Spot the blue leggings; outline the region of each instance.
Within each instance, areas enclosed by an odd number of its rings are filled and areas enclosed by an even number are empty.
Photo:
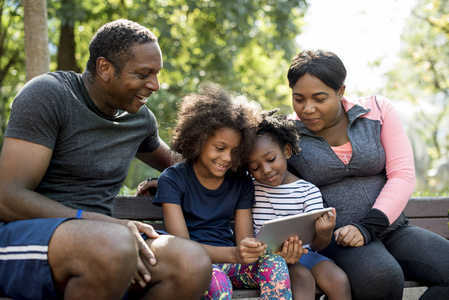
[[[402,299],[404,280],[415,280],[429,287],[420,299],[437,300],[449,299],[449,241],[438,235],[431,232],[415,226],[405,225],[379,239],[375,238],[372,242],[364,246],[356,248],[338,246],[333,239],[330,245],[320,253],[334,260],[346,273],[350,280],[353,300],[387,299],[391,300]]]
[[[223,300],[232,298],[232,288],[251,288],[260,287],[260,299],[269,300],[288,300],[292,299],[288,269],[284,259],[276,254],[268,254],[260,257],[258,261],[254,263],[245,265],[226,263],[213,265],[213,271],[212,280],[208,290],[205,294],[202,299],[211,300],[219,299]]]

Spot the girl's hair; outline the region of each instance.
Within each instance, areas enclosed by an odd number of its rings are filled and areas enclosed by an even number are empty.
[[[316,77],[322,81],[322,82],[336,91],[342,87],[346,78],[346,69],[343,63],[335,53],[324,50],[305,50],[294,57],[291,63],[287,76],[290,88],[293,88],[299,78],[306,74],[309,74]]]
[[[250,101],[242,95],[226,91],[216,84],[209,83],[201,86],[198,93],[191,93],[183,98],[178,110],[177,124],[174,130],[171,149],[181,154],[186,161],[193,162],[197,160],[206,141],[220,129],[227,128],[233,129],[240,133],[242,137],[239,147],[232,156],[232,171],[236,171],[237,169],[245,164],[255,140],[255,134],[257,126],[260,122],[260,107],[257,103]]]
[[[262,120],[258,127],[257,132],[257,136],[268,136],[283,149],[286,144],[291,144],[292,148],[293,154],[298,154],[300,150],[299,144],[300,136],[297,130],[294,120],[288,119],[284,116],[277,116],[273,115],[278,111],[278,109],[274,109],[269,111],[262,111]]]

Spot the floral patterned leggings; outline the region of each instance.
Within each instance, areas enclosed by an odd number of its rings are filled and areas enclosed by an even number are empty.
[[[275,254],[268,254],[260,257],[258,261],[247,265],[227,263],[214,264],[213,269],[212,280],[208,290],[201,299],[206,300],[223,300],[232,298],[232,288],[252,288],[260,286],[260,299],[267,300],[288,300],[292,299],[289,274],[287,265],[283,258]]]

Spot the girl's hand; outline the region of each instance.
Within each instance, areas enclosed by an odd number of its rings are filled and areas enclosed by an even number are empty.
[[[258,258],[266,253],[266,249],[267,245],[262,243],[258,241],[254,238],[244,238],[238,243],[236,247],[234,247],[235,251],[235,255],[239,264],[244,264],[252,263],[258,260]]]
[[[319,218],[315,221],[315,228],[318,235],[327,235],[331,234],[335,226],[336,222],[336,209],[334,208],[333,207],[332,211],[328,212]]]
[[[308,250],[303,248],[302,246],[302,242],[297,236],[293,237],[293,236],[288,239],[288,240],[284,242],[282,250],[275,253],[283,257],[287,264],[292,264],[297,263],[302,255],[308,252]]]
[[[345,226],[337,229],[334,234],[336,242],[339,245],[351,247],[360,247],[364,245],[364,238],[362,234],[357,227],[356,227],[352,225],[347,225]]]

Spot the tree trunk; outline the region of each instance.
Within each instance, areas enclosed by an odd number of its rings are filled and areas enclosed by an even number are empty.
[[[24,17],[25,39],[26,73],[26,80],[28,81],[34,77],[49,72],[49,67],[50,61],[48,45],[49,41],[47,27],[47,19],[46,0],[24,0]]]
[[[79,73],[80,69],[77,64],[75,56],[75,45],[76,47],[74,32],[74,27],[67,24],[61,26],[60,36],[60,40],[58,54],[58,63],[57,70],[71,70]]]
[[[81,70],[77,64],[77,61],[75,56],[76,52],[75,31],[75,24],[77,20],[74,17],[73,9],[77,6],[76,0],[60,0],[61,4],[61,9],[59,14],[60,22],[61,20],[60,36],[57,59],[57,70],[71,70],[80,73]]]

